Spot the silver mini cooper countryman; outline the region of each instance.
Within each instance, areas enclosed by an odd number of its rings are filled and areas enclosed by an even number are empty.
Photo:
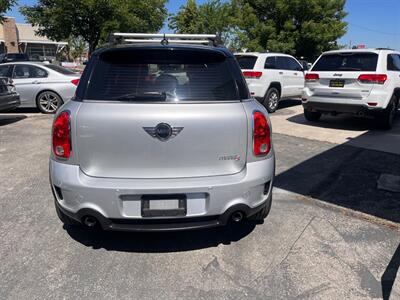
[[[50,179],[58,216],[67,225],[78,224],[110,230],[156,231],[206,228],[225,225],[229,222],[250,219],[261,222],[270,212],[275,165],[275,159],[272,145],[270,122],[265,108],[251,98],[240,69],[233,55],[223,47],[216,46],[213,35],[170,35],[114,34],[117,42],[113,45],[96,51],[92,56],[82,76],[74,98],[59,109],[54,119],[52,134],[52,151],[50,161]]]

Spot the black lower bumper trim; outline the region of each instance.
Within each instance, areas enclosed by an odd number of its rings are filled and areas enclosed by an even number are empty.
[[[346,113],[355,114],[374,115],[384,110],[380,108],[370,108],[360,104],[337,104],[333,103],[315,102],[303,102],[303,107],[308,110],[317,112],[326,113]]]
[[[71,213],[60,206],[57,200],[55,200],[57,207],[66,215],[80,222],[86,216],[91,216],[96,218],[99,222],[103,230],[128,231],[146,232],[157,231],[168,231],[189,230],[211,228],[226,225],[234,212],[239,211],[243,212],[246,217],[250,217],[260,211],[264,206],[269,204],[265,202],[257,207],[251,208],[243,204],[239,204],[231,207],[221,215],[215,216],[193,217],[171,218],[152,218],[130,219],[126,218],[122,219],[110,219],[106,218],[101,214],[91,209],[83,209],[75,213]],[[269,197],[267,201],[271,201]]]

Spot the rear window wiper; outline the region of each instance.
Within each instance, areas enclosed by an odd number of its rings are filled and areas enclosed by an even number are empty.
[[[172,93],[168,92],[146,92],[144,93],[133,93],[121,95],[117,97],[113,98],[113,100],[130,101],[165,101],[178,98]]]

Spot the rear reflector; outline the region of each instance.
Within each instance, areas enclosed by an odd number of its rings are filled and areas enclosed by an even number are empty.
[[[375,102],[368,102],[368,105],[371,106],[376,106],[379,104]]]
[[[75,85],[76,86],[78,86],[80,79],[74,79],[70,81],[72,82],[71,83]]]
[[[245,78],[254,78],[259,79],[262,75],[263,73],[259,71],[243,71],[243,74]]]
[[[52,147],[54,155],[61,158],[69,158],[71,153],[71,146],[70,123],[70,117],[69,112],[65,111],[59,114],[53,123],[52,138]]]
[[[305,76],[305,80],[311,82],[319,80],[319,74],[313,73],[307,73]]]
[[[385,74],[363,74],[358,77],[358,81],[362,82],[360,83],[377,84],[383,84],[385,83],[387,79],[387,75]]]
[[[253,152],[255,156],[263,156],[267,155],[270,151],[271,147],[271,131],[267,120],[264,114],[256,110],[253,114]]]

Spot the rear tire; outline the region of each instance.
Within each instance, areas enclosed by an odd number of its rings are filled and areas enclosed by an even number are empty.
[[[321,118],[322,114],[319,112],[314,112],[307,109],[304,109],[304,115],[305,119],[312,122],[316,122],[317,121]]]
[[[386,130],[390,130],[392,128],[397,111],[398,103],[397,97],[393,96],[390,102],[385,110],[379,115],[376,118],[379,128]]]
[[[59,95],[54,92],[50,91],[43,91],[37,96],[36,103],[38,109],[44,114],[52,114],[56,113],[59,108],[63,103],[63,101]]]
[[[263,223],[264,219],[269,215],[271,209],[272,203],[272,191],[271,191],[267,201],[266,202],[262,209],[254,215],[249,218],[251,220],[257,223]]]
[[[263,104],[269,113],[273,113],[277,110],[279,101],[280,99],[280,95],[279,90],[273,87],[269,89],[268,90],[264,99]]]

